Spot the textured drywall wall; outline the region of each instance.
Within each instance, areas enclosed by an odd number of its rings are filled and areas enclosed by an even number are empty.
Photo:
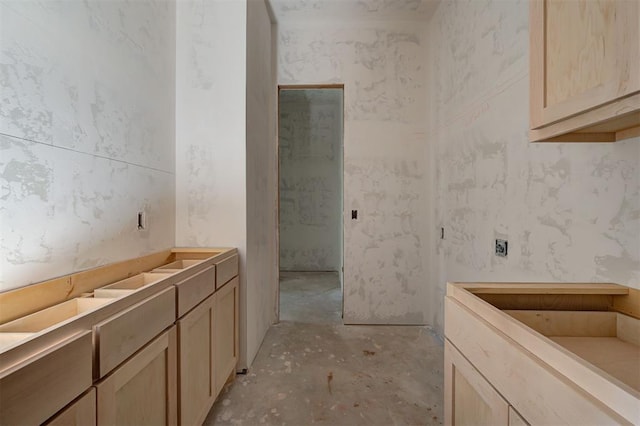
[[[279,102],[280,210],[280,270],[295,271],[340,271],[342,264],[341,242],[342,238],[342,134],[343,96],[342,89],[313,89],[309,90],[281,90]]]
[[[240,301],[241,317],[245,319],[247,291],[246,281],[246,213],[247,209],[246,194],[246,1],[181,1],[177,2],[176,71],[176,246],[224,246],[237,247],[240,254]],[[240,321],[241,364],[246,363],[246,321]]]
[[[171,247],[174,242],[174,105],[175,8],[172,3],[148,1],[125,2],[13,1],[0,2],[0,178],[2,189],[0,202],[0,291]],[[141,232],[137,231],[137,213],[146,210],[148,228]]]
[[[426,300],[425,257],[423,250],[428,230],[424,218],[427,214],[425,139],[426,96],[425,47],[421,29],[408,23],[370,23],[340,27],[329,24],[280,25],[278,33],[278,84],[344,83],[344,212],[359,210],[358,220],[344,220],[344,323],[421,324],[425,322]]]
[[[614,282],[640,288],[640,142],[639,138],[610,144],[532,144],[528,142],[529,79],[528,70],[528,1],[447,1],[441,3],[429,25],[429,69],[430,129],[426,157],[433,159],[435,203],[433,230],[445,226],[445,238],[434,247],[429,321],[442,331],[443,312],[442,305],[446,281],[485,281]],[[508,258],[495,257],[493,244],[496,237],[509,239]]]
[[[276,319],[277,271],[276,229],[277,177],[276,136],[276,88],[272,54],[271,22],[266,5],[262,0],[250,1],[180,1],[177,6],[176,151],[176,245],[199,246],[236,246],[240,253],[240,368],[250,365],[268,328]]]
[[[277,90],[272,43],[272,25],[265,0],[250,0],[247,4],[247,33],[246,64],[247,74],[246,91],[246,138],[247,156],[246,160],[247,202],[247,251],[246,270],[247,280],[246,309],[247,331],[247,358],[250,364],[253,360],[268,329],[277,319],[276,309],[278,290],[277,213],[278,186],[277,181],[277,136],[276,132],[277,112]]]

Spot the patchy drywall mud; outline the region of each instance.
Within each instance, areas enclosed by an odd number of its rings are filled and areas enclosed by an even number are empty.
[[[427,284],[423,249],[426,242],[427,193],[425,161],[423,154],[425,141],[426,93],[426,79],[424,57],[425,46],[420,24],[378,22],[359,25],[294,26],[286,23],[278,27],[279,84],[344,83],[344,133],[344,323],[421,324],[425,322],[425,301]],[[358,209],[358,220],[351,220],[351,210]]]
[[[437,242],[432,269],[429,275],[431,281],[429,322],[442,329],[443,314],[442,301],[447,281],[615,282],[635,287],[640,287],[640,142],[637,138],[610,144],[529,143],[528,1],[452,1],[441,2],[429,25],[429,117],[428,158],[432,158],[435,200],[435,221],[432,228],[446,228],[446,238]],[[499,258],[493,254],[495,237],[509,240],[509,257]]]
[[[174,65],[175,11],[168,2],[139,1],[83,2],[52,1],[38,2],[8,0],[0,4],[0,171],[2,189],[0,211],[0,291],[167,248],[174,244]],[[146,211],[149,227],[144,233],[137,230],[136,219],[139,210]]]

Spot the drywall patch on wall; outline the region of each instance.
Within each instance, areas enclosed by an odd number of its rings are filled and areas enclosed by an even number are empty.
[[[615,282],[637,287],[640,280],[640,142],[637,138],[612,144],[532,144],[528,142],[529,109],[528,66],[528,2],[450,1],[441,3],[429,25],[429,56],[430,129],[427,155],[435,171],[435,218],[432,228],[446,227],[446,238],[436,243],[430,280],[436,283],[431,290],[429,320],[441,333],[443,326],[443,298],[447,281]],[[510,240],[508,258],[497,258],[494,254],[494,241],[498,234]]]
[[[280,90],[279,109],[280,197],[280,270],[299,271],[340,271],[342,264],[341,240],[342,236],[342,100],[343,94],[341,89],[323,89],[301,90]]]
[[[175,10],[169,3],[146,1],[130,3],[119,1],[90,3],[57,1],[41,2],[4,1],[0,6],[2,21],[0,28],[0,111],[2,203],[0,211],[2,263],[0,267],[0,291],[167,248],[174,244],[174,116]],[[149,227],[144,233],[136,230],[138,210],[146,210]]]
[[[428,186],[427,162],[424,155],[426,104],[425,40],[420,24],[378,22],[348,26],[296,26],[284,23],[279,29],[278,42],[279,84],[344,83],[344,212],[359,209],[359,220],[346,220],[344,228],[344,323],[421,324],[425,322],[427,282],[425,278],[425,253],[428,231],[423,222],[428,213],[427,204],[430,195],[423,189]]]

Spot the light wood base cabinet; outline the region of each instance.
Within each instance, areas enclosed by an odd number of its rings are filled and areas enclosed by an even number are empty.
[[[238,323],[239,297],[238,290],[239,279],[236,277],[216,292],[214,315],[214,362],[215,384],[215,395],[218,395],[224,386],[230,374],[234,373],[237,362],[238,354]]]
[[[452,425],[487,424],[493,425],[640,424],[640,317],[636,310],[640,305],[640,290],[609,284],[448,283],[445,305],[445,423]]]
[[[214,352],[214,300],[217,295],[212,295],[177,322],[178,333],[179,381],[178,393],[179,397],[179,419],[181,425],[193,425],[202,424],[215,400],[215,378],[213,366]]]
[[[177,371],[176,331],[174,326],[167,331],[163,333],[125,362],[104,379],[96,384],[97,394],[97,425],[131,426],[154,425],[173,425],[177,423],[176,379]]]
[[[238,258],[236,249],[179,248],[94,269],[0,294],[0,424],[98,425],[201,425],[228,377],[234,374],[238,355]]]

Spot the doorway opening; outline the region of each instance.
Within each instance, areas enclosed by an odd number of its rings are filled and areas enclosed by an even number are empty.
[[[344,223],[343,212],[343,161],[344,89],[342,85],[325,86],[280,86],[278,100],[279,212],[279,319],[283,321],[342,324],[343,308]]]

